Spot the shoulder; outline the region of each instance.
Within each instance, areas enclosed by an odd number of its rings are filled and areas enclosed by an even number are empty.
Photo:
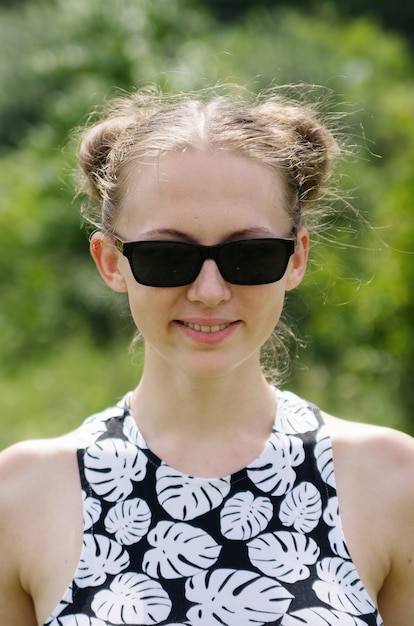
[[[59,546],[69,545],[79,517],[80,503],[80,492],[76,456],[76,441],[72,434],[58,439],[23,442],[10,447],[0,454],[0,555],[0,622],[12,625],[36,623],[33,613],[33,605],[29,598],[39,586],[46,588],[50,583],[46,575],[51,563],[58,563],[60,555]]]
[[[76,456],[76,438],[72,433],[59,438],[47,440],[37,440],[21,442],[10,447],[0,453],[0,505],[1,517],[4,518],[7,510],[7,520],[13,520],[15,515],[22,513],[21,506],[28,514],[27,507],[37,499],[40,494],[44,494],[46,486],[53,484],[64,477],[65,473],[73,469]]]
[[[41,470],[42,467],[57,460],[62,457],[76,450],[76,434],[73,432],[58,438],[50,439],[27,440],[15,444],[7,448],[0,453],[0,485],[3,486],[11,480],[18,480],[23,473],[27,479],[28,470],[32,471]]]
[[[356,553],[360,554],[366,549],[369,553],[366,562],[371,562],[378,578],[378,600],[385,625],[402,626],[414,622],[414,597],[412,592],[414,588],[414,440],[411,436],[392,429],[345,421],[323,414],[324,420],[331,434],[338,494],[344,505],[341,514],[346,528],[350,529],[355,539]]]
[[[390,428],[343,420],[322,412],[324,421],[328,428],[332,439],[333,445],[337,450],[346,452],[359,467],[366,467],[367,470],[371,469],[376,472],[389,473],[392,478],[397,472],[400,477],[407,475],[412,478],[412,473],[414,469],[414,438],[407,434]]]
[[[343,463],[347,473],[359,475],[360,480],[367,479],[372,489],[381,489],[383,496],[397,501],[401,500],[402,505],[407,502],[407,496],[413,498],[410,511],[414,514],[414,438],[406,434],[390,428],[342,420],[323,413],[324,421],[328,428],[332,441],[334,454],[341,468]],[[401,490],[404,486],[404,498]]]
[[[24,549],[25,540],[32,539],[31,535],[38,531],[48,518],[52,518],[56,507],[61,507],[65,492],[72,488],[73,493],[79,483],[76,453],[76,441],[72,434],[57,439],[29,441],[16,444],[7,449],[0,454],[0,551],[8,543],[8,537],[13,536],[19,538],[14,545],[10,545],[10,550]]]

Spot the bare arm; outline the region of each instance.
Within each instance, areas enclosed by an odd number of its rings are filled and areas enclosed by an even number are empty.
[[[0,568],[0,623],[9,626],[38,626],[31,597],[22,589],[21,584],[16,573],[9,565],[9,555],[2,553]]]
[[[62,597],[75,571],[82,541],[82,521],[81,494],[74,447],[68,437],[56,440],[29,442],[14,446],[0,454],[0,624],[10,626],[36,626],[43,624]]]
[[[365,586],[373,601],[377,603],[385,626],[406,626],[414,624],[414,439],[400,432],[385,428],[341,420],[324,413],[324,418],[332,435],[337,490],[344,532],[350,553]]]
[[[384,512],[386,519],[390,545],[392,545],[390,570],[378,597],[379,606],[384,622],[384,626],[407,626],[414,623],[414,440],[399,433],[393,433],[387,452],[390,459],[388,475],[382,474],[383,480],[387,480],[386,486],[388,498]]]
[[[22,574],[22,552],[24,544],[24,538],[20,536],[22,529],[21,521],[24,511],[19,501],[25,491],[22,481],[22,453],[17,445],[2,453],[0,457],[0,603],[0,624],[6,624],[10,626],[37,626],[35,611],[31,597],[23,587]],[[28,525],[30,522],[30,512],[26,511]]]

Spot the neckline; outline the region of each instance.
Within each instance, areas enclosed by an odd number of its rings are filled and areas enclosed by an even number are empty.
[[[266,443],[262,451],[248,464],[232,472],[225,474],[216,476],[212,476],[193,474],[180,470],[164,460],[151,449],[138,427],[131,410],[130,403],[132,392],[127,393],[121,401],[124,411],[124,433],[131,442],[143,450],[149,461],[153,466],[166,468],[170,471],[171,475],[179,476],[182,480],[199,482],[218,483],[228,482],[232,479],[236,481],[242,479],[250,465],[258,460],[265,452],[268,448],[275,430],[278,401],[276,388],[272,386],[276,395],[276,402],[272,430]]]
[[[275,393],[276,403],[272,430],[265,445],[260,453],[247,464],[239,469],[224,475],[216,476],[208,476],[191,474],[178,469],[161,458],[154,452],[146,442],[131,412],[130,401],[132,392],[128,392],[123,398],[118,405],[123,409],[124,433],[128,440],[142,450],[152,465],[159,467],[169,468],[172,474],[176,475],[188,480],[199,481],[218,482],[231,479],[240,480],[252,466],[256,465],[264,457],[275,442],[275,437],[300,435],[311,430],[315,431],[323,425],[322,418],[317,416],[313,413],[309,404],[294,393],[270,385]],[[292,404],[296,407],[294,413],[290,416]]]

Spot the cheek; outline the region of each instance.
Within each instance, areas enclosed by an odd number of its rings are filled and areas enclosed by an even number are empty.
[[[173,308],[173,302],[170,294],[166,293],[166,290],[158,289],[140,285],[134,281],[134,285],[128,285],[128,296],[130,311],[136,326],[145,339],[152,340],[162,333],[163,329],[168,327],[171,312]]]
[[[265,332],[269,331],[271,333],[279,321],[283,308],[285,296],[285,287],[283,279],[277,283],[261,286],[257,286],[256,290],[252,290],[246,301],[247,310],[254,311],[255,315],[259,320],[259,324]]]
[[[149,310],[153,310],[152,318],[156,317],[157,313],[157,307],[154,308],[145,292],[146,288],[135,283],[134,285],[128,284],[128,299],[130,311],[137,329],[142,333],[151,317],[148,313]]]

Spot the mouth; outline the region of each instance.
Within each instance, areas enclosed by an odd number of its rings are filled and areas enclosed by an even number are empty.
[[[211,326],[207,325],[203,325],[189,322],[179,321],[179,323],[186,327],[191,329],[197,331],[209,334],[210,333],[214,333],[225,330],[227,328],[232,324],[230,323],[225,323],[213,325]]]

